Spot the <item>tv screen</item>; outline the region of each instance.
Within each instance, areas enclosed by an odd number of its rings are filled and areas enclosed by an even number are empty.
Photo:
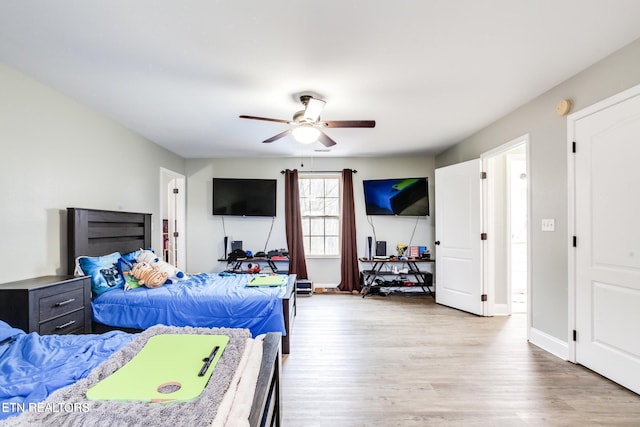
[[[428,179],[425,177],[420,178],[390,179],[364,180],[363,182],[366,210],[366,215],[388,215],[411,216],[422,216],[429,215]]]
[[[276,217],[276,194],[277,180],[273,179],[246,179],[224,178],[213,178],[213,215],[246,216],[261,216]]]

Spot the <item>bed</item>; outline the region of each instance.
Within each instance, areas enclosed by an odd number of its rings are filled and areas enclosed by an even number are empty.
[[[249,275],[242,275],[222,277],[215,273],[190,275],[189,280],[158,288],[132,291],[114,290],[107,292],[92,300],[93,316],[93,331],[100,333],[116,329],[131,332],[138,332],[153,324],[162,323],[174,326],[248,327],[254,336],[268,332],[279,332],[282,336],[282,353],[289,354],[292,329],[296,311],[295,275],[287,275],[288,280],[282,289],[246,289],[242,282],[249,280]],[[117,252],[123,254],[151,247],[151,214],[75,208],[67,208],[68,274],[74,274],[77,258],[83,256],[96,257]],[[178,305],[188,311],[183,304],[176,304],[176,295],[188,293],[187,301],[208,311],[200,316],[189,319],[188,313],[178,313]],[[259,315],[249,318],[246,310],[249,304]],[[133,312],[139,308],[138,316]],[[216,308],[211,304],[221,304]],[[244,304],[237,307],[231,304]]]
[[[281,360],[280,351],[281,336],[275,332],[253,338],[247,329],[172,327],[158,325],[135,335],[116,330],[104,334],[66,335],[40,335],[36,333],[27,334],[0,321],[0,426],[42,425],[176,425],[213,426],[232,425],[267,426],[280,425],[280,395],[279,380]],[[120,369],[139,353],[151,339],[171,336],[181,338],[214,334],[209,340],[228,336],[228,341],[204,388],[195,399],[177,402],[153,403],[138,401],[91,400],[87,391]]]

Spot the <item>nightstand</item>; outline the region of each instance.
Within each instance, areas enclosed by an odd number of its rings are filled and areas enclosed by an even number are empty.
[[[0,285],[0,319],[12,326],[28,332],[37,332],[42,335],[51,334],[91,333],[91,282],[89,276],[78,277],[70,276],[45,276],[36,278],[13,282]]]

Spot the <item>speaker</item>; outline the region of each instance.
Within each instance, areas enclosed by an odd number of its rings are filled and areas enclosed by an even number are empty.
[[[376,241],[376,256],[387,256],[386,241]]]
[[[228,243],[228,236],[224,236],[224,259],[228,258],[227,257]]]
[[[367,245],[368,251],[368,259],[372,259],[372,238],[373,237],[369,236],[367,238],[368,247]]]
[[[231,251],[238,249],[242,250],[242,241],[235,240],[231,242]]]

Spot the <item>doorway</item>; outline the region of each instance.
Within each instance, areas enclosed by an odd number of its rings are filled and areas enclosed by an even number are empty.
[[[180,174],[161,167],[160,176],[160,186],[161,214],[162,228],[161,226],[162,259],[167,262],[182,270],[186,270],[185,210],[185,177]]]
[[[525,135],[482,155],[483,169],[486,173],[486,177],[483,181],[484,228],[488,235],[484,249],[484,278],[486,291],[495,296],[488,299],[489,305],[487,311],[489,315],[508,315],[528,312],[529,300],[528,269],[529,237],[528,220],[529,216],[528,169],[527,153],[529,136]]]

